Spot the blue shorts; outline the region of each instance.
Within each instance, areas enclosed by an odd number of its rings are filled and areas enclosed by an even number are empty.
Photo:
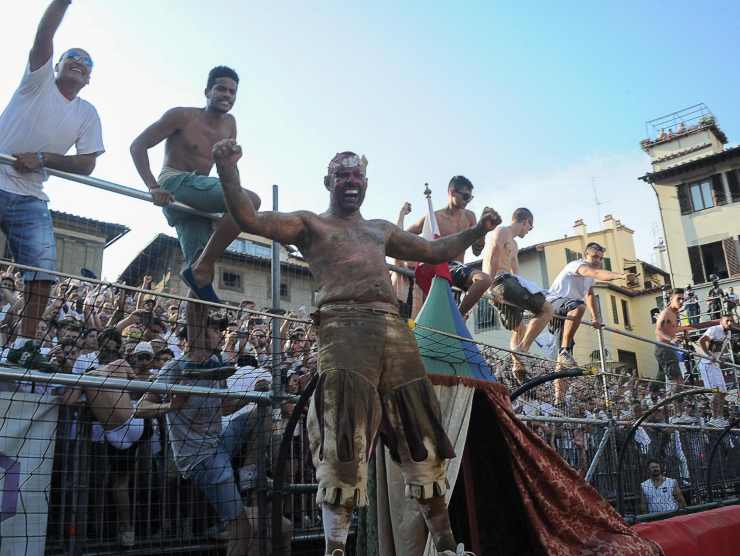
[[[14,261],[18,264],[38,267],[52,271],[56,270],[56,246],[51,215],[49,211],[47,202],[32,196],[20,195],[2,190],[0,190],[0,228],[6,236]],[[44,272],[24,271],[24,281],[57,281],[57,276]]]
[[[222,186],[218,178],[183,172],[182,174],[163,179],[159,184],[162,189],[172,194],[176,201],[187,205],[202,212],[213,213],[225,213],[226,209]],[[163,208],[164,213],[170,226],[175,227],[186,262],[191,263],[200,249],[204,248],[209,239],[212,232],[213,221],[208,218],[196,215],[168,206]]]

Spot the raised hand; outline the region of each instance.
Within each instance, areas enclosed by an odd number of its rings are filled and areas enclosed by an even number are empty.
[[[497,227],[502,221],[500,215],[493,209],[489,207],[485,207],[478,222],[477,226],[482,229],[486,233],[491,231]]]
[[[235,167],[243,153],[241,148],[234,139],[224,139],[215,144],[212,149],[212,155],[215,163],[220,167],[224,168]]]
[[[401,208],[400,211],[400,215],[402,216],[406,216],[411,213],[412,209],[411,205],[409,202],[405,202]]]

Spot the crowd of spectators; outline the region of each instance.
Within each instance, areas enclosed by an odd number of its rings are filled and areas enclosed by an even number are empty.
[[[4,364],[55,372],[153,382],[187,350],[187,303],[156,294],[151,276],[145,276],[139,288],[147,293],[65,279],[55,285],[38,328],[42,346],[32,361],[13,361],[13,349],[23,311],[23,277],[11,267],[0,272],[0,359]],[[184,474],[176,472],[172,455],[179,447],[165,416],[176,408],[177,396],[155,397],[100,388],[72,388],[22,381],[0,383],[0,389],[41,394],[49,390],[61,406],[58,435],[64,436],[66,442],[58,442],[54,469],[69,465],[74,448],[68,443],[70,439],[82,440],[82,428],[76,425],[85,413],[93,421],[88,436],[94,454],[108,465],[96,468],[90,479],[99,488],[91,490],[90,508],[97,506],[102,514],[90,513],[90,523],[113,508],[106,534],[124,548],[136,545],[137,513],[131,506],[136,470],[146,469],[153,473],[169,469],[177,486],[166,480],[155,489],[157,499],[182,500]],[[278,343],[279,367],[286,393],[299,395],[316,369],[316,335],[303,310],[285,315],[295,320],[281,319],[279,337],[272,338],[272,317],[264,311],[257,311],[254,303],[246,300],[233,309],[208,311],[208,327],[217,330],[218,345],[214,352],[222,365],[237,367],[235,372],[222,381],[199,383],[235,391],[269,392],[273,374],[273,342]],[[269,470],[269,449],[258,454],[256,434],[266,434],[262,447],[276,445],[272,437],[281,434],[283,423],[275,421],[269,408],[259,426],[255,426],[256,404],[241,403],[227,411],[218,411],[218,422],[208,424],[218,433],[227,431],[230,423],[249,420],[251,435],[249,442],[242,442],[232,461],[244,500],[253,502],[259,458],[264,457]],[[305,453],[292,454],[292,472],[306,481],[309,457],[302,441],[294,446]],[[225,525],[214,516],[208,535],[223,539]],[[282,420],[286,421],[294,408],[291,402],[283,403]],[[183,531],[167,531],[168,520],[163,520],[159,534],[182,535]],[[163,515],[186,511],[184,505],[176,510],[168,509]],[[225,407],[229,400],[217,399],[216,403]],[[52,493],[52,502],[60,500],[58,493]],[[51,488],[62,488],[57,479]]]

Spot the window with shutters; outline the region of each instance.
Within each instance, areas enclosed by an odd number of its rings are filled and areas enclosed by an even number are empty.
[[[611,261],[609,257],[604,257],[603,261],[603,265],[604,269],[608,271],[612,271],[612,266]]]
[[[571,249],[566,248],[565,251],[566,256],[566,260],[567,262],[571,262],[579,259],[583,257],[582,256],[581,253],[570,250]]]
[[[704,244],[700,246],[701,259],[704,275],[707,281],[711,280],[711,276],[715,275],[720,279],[724,279],[729,277],[728,270],[723,245],[721,241]]]
[[[737,243],[736,238],[727,238],[722,241],[728,273],[731,276],[735,276],[740,275],[740,261],[738,256]]]
[[[619,317],[618,310],[617,301],[615,296],[610,296],[612,315],[613,320],[614,324],[619,324]]]
[[[727,198],[724,185],[724,181],[721,174],[716,174],[711,176],[712,190],[714,197],[714,201],[716,205],[723,205],[727,203]]]
[[[694,212],[714,207],[715,206],[712,188],[712,183],[709,179],[690,184],[689,189],[689,195],[692,207]]]
[[[694,284],[698,284],[706,282],[701,255],[701,251],[699,246],[693,246],[688,248],[689,259],[692,272],[692,280]]]
[[[623,318],[624,327],[627,329],[631,329],[631,323],[628,304],[626,300],[622,299],[621,302]]]
[[[730,196],[731,202],[736,202],[740,201],[740,169],[734,169],[726,173],[727,182],[728,182]]]
[[[681,214],[689,214],[693,211],[691,201],[689,195],[689,184],[681,184],[678,188],[677,194],[681,212]]]

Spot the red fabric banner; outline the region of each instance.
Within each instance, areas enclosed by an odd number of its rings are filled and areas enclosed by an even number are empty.
[[[665,556],[735,556],[740,553],[740,506],[731,506],[683,516],[679,516],[654,522],[638,524],[633,526],[633,530],[643,537],[657,542],[663,549]]]

